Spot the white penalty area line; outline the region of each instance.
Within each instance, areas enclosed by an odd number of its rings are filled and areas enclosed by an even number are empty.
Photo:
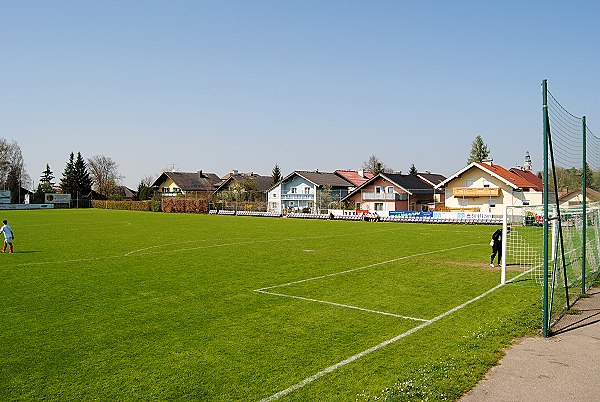
[[[395,342],[415,333],[416,332],[467,306],[472,303],[477,301],[485,297],[503,286],[503,284],[499,284],[493,288],[470,300],[441,314],[436,317],[405,332],[383,342],[373,347],[356,354],[317,373],[295,384],[288,388],[259,401],[262,402],[269,402],[274,401],[292,392],[305,386],[331,372],[342,367]]]
[[[339,307],[352,309],[366,312],[423,322],[429,322],[428,319],[406,316],[387,312],[375,310],[349,305],[322,300],[268,291],[271,289],[288,286],[301,283],[328,278],[359,271],[374,267],[388,264],[406,259],[454,250],[468,247],[479,244],[469,244],[446,249],[430,251],[397,258],[385,261],[375,263],[360,267],[320,276],[309,278],[253,290],[258,293],[307,301],[325,304]]]
[[[358,310],[370,313],[372,313],[400,318],[417,321],[427,322],[430,320],[419,318],[411,317],[385,312],[368,309],[344,304],[315,299],[298,296],[282,294],[264,291],[260,290],[256,290],[256,292],[269,295],[291,298],[307,301],[314,302],[346,308]]]
[[[266,290],[312,281],[336,276],[354,272],[378,266],[384,265],[403,260],[416,257],[434,254],[479,245],[481,244],[472,243],[474,244],[470,244],[444,249],[425,252],[401,257],[381,262],[379,262],[360,267],[338,272],[309,278],[290,282],[282,284],[265,287],[254,290],[254,291],[262,293],[271,293]]]

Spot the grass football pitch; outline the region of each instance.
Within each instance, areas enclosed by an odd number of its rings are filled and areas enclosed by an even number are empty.
[[[100,400],[291,401],[454,400],[472,387],[499,358],[513,338],[535,330],[541,316],[539,288],[524,279],[498,288],[500,272],[489,267],[491,226],[375,223],[91,210],[2,211],[15,233],[15,254],[0,254],[0,400]]]

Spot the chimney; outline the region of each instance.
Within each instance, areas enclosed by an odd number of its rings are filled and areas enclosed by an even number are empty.
[[[365,169],[361,169],[358,171],[358,175],[363,178],[365,177],[364,170]]]
[[[491,159],[486,159],[481,161],[481,163],[488,164],[486,165],[493,166],[493,159],[489,158]]]
[[[203,176],[203,172],[204,171],[200,170],[197,172],[200,178],[204,177]]]

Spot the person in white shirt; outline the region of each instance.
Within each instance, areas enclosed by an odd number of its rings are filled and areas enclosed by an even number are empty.
[[[1,252],[4,253],[6,250],[8,244],[10,247],[10,253],[13,253],[13,246],[12,241],[14,238],[14,233],[9,225],[7,224],[7,220],[3,220],[3,225],[0,229],[0,230],[4,235],[5,240],[4,241],[4,246]]]

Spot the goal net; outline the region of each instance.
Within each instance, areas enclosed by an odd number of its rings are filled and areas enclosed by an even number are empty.
[[[548,294],[549,327],[555,323],[584,291],[583,286],[591,285],[598,276],[600,268],[600,203],[588,203],[585,214],[587,220],[584,226],[584,212],[581,206],[564,207],[559,209],[554,205],[549,206],[548,232],[547,241],[548,259],[547,282],[549,286]],[[540,206],[506,206],[503,225],[504,233],[502,271],[502,282],[524,281],[541,286],[545,286],[544,263],[544,207]]]
[[[543,285],[543,264],[544,258],[543,237],[543,205],[536,206],[507,206],[504,215],[503,229],[504,233],[502,268],[502,283],[518,279],[534,281],[538,285]]]

